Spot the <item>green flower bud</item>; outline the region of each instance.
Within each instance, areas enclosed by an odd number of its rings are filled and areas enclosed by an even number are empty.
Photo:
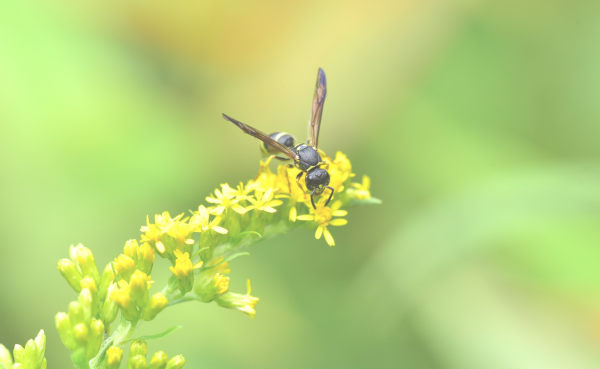
[[[129,358],[129,364],[128,368],[131,367],[131,369],[147,369],[147,362],[145,357],[141,355],[137,355]]]
[[[147,243],[145,242],[140,246],[138,255],[139,255],[137,264],[137,268],[148,275],[152,272],[153,263],[155,259],[155,250]]]
[[[38,368],[38,360],[40,363],[42,358],[38,357],[39,353],[36,345],[33,339],[29,339],[25,346],[25,354],[22,363],[25,368]]]
[[[201,273],[200,280],[196,284],[195,288],[195,292],[201,297],[204,302],[211,302],[216,298],[228,292],[229,288],[229,277],[223,275],[219,273],[216,274],[210,273],[210,268],[207,272]]]
[[[97,292],[96,284],[91,276],[85,276],[81,281],[81,286],[82,290],[86,289],[89,290],[91,297],[91,316],[96,316],[98,312],[99,308],[99,300]]]
[[[242,312],[246,314],[252,318],[254,318],[256,313],[255,307],[259,300],[260,299],[250,295],[251,291],[250,279],[247,283],[248,287],[248,293],[244,295],[236,293],[229,292],[219,297],[215,300],[217,304],[223,307],[237,310]]]
[[[142,312],[142,318],[147,321],[153,320],[158,314],[161,311],[168,306],[169,302],[165,295],[159,292],[153,295],[150,299],[148,304],[144,308]]]
[[[120,308],[122,313],[126,320],[132,321],[136,320],[139,316],[139,312],[136,308],[134,303],[131,298],[129,285],[125,280],[120,280],[117,285],[118,287],[115,292],[113,299],[117,304]]]
[[[77,292],[80,292],[81,290],[80,282],[82,278],[82,274],[77,268],[77,267],[71,260],[67,259],[62,259],[58,261],[57,268],[61,274],[72,288]]]
[[[153,356],[150,363],[149,368],[150,369],[165,369],[168,361],[168,357],[166,353],[163,351],[157,351]]]
[[[92,294],[89,289],[85,288],[86,289],[82,289],[78,298],[78,302],[81,304],[83,312],[84,323],[88,326],[91,322],[92,314]],[[72,321],[73,323],[73,318]]]
[[[121,366],[120,365],[123,355],[123,350],[118,347],[114,346],[112,346],[107,349],[106,354],[106,359],[107,369],[117,369]]]
[[[133,340],[130,350],[130,356],[133,356],[140,355],[145,357],[147,353],[147,344],[145,341],[141,340],[135,340],[134,342]]]
[[[107,297],[102,307],[101,313],[101,317],[105,324],[107,325],[113,322],[116,318],[119,309],[117,304],[114,300],[114,296],[118,287],[116,283],[112,283],[109,287]]]
[[[25,350],[21,345],[17,344],[16,344],[13,350],[13,354],[15,363],[23,364],[25,357]]]
[[[109,286],[115,281],[115,277],[113,272],[112,263],[109,263],[105,268],[102,275],[98,289],[98,296],[101,301],[105,301],[107,294]]]
[[[167,364],[166,369],[178,369],[182,368],[185,364],[186,362],[185,358],[181,355],[177,355],[169,360]]]
[[[91,323],[89,331],[89,335],[86,350],[86,356],[89,360],[96,356],[100,349],[104,336],[104,325],[101,320],[93,319]]]
[[[124,250],[123,254],[129,257],[135,262],[137,262],[138,258],[138,250],[139,248],[137,240],[133,239],[127,241],[124,247]]]
[[[138,307],[143,308],[147,304],[148,300],[148,277],[143,271],[136,270],[131,277],[130,284],[131,296],[133,300]]]
[[[75,247],[71,246],[71,254],[73,261],[77,263],[83,275],[83,276],[91,276],[98,285],[100,281],[99,273],[92,253],[90,249],[80,244]]]
[[[74,336],[73,335],[72,328],[69,316],[65,313],[58,313],[55,318],[55,325],[58,332],[63,343],[69,350],[74,351],[77,347]]]
[[[6,347],[1,344],[0,345],[0,362],[4,367],[8,369],[12,367],[13,363],[13,361],[12,356],[10,352]]]
[[[35,343],[37,347],[38,351],[38,357],[40,358],[39,363],[38,363],[40,367],[42,366],[42,362],[45,361],[44,355],[45,357],[46,342],[46,338],[45,334],[43,330],[41,330],[38,334],[35,339]]]
[[[129,282],[131,276],[135,270],[135,261],[130,257],[126,255],[122,254],[114,259],[114,264],[115,269],[120,277],[125,281]]]
[[[75,339],[78,344],[78,346],[82,346],[87,342],[89,335],[89,328],[86,324],[82,323],[78,323],[80,324],[76,324],[73,328],[73,335]]]
[[[82,323],[85,321],[85,317],[84,310],[82,304],[76,301],[73,301],[69,303],[69,318],[71,323],[71,327],[77,324]]]

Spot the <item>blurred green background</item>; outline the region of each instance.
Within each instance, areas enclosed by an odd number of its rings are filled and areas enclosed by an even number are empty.
[[[328,94],[321,133],[321,148],[332,155],[339,149],[349,155],[357,175],[371,175],[373,195],[384,200],[383,205],[350,209],[348,226],[332,230],[337,246],[330,248],[306,229],[263,242],[251,249],[251,256],[233,261],[232,290],[244,292],[246,278],[252,279],[254,294],[261,298],[256,319],[210,304],[179,304],[142,328],[143,333],[154,333],[178,323],[185,327],[168,338],[148,344],[151,352],[163,349],[170,355],[183,354],[192,368],[352,368],[563,369],[600,367],[600,22],[600,1],[490,1],[470,0],[285,2],[271,1],[43,1],[0,1],[0,304],[0,341],[9,347],[35,336],[40,327],[47,331],[49,368],[70,368],[68,355],[53,326],[53,316],[77,296],[56,271],[56,261],[68,255],[68,246],[80,242],[91,248],[102,266],[118,254],[127,239],[137,238],[146,217],[167,210],[175,214],[197,207],[218,184],[250,179],[258,169],[258,144],[221,119],[222,111],[268,132],[282,129],[304,138],[318,66],[328,74]],[[160,282],[168,274],[163,260],[153,273]]]

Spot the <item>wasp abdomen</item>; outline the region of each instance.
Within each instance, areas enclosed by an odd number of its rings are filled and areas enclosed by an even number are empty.
[[[272,138],[276,141],[289,148],[293,148],[295,144],[295,140],[293,136],[288,133],[284,132],[275,132],[269,135]],[[280,151],[265,143],[261,141],[259,147],[264,156],[277,155]]]

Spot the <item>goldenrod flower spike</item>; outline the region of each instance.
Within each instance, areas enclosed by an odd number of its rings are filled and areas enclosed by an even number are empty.
[[[315,229],[315,239],[323,237],[330,246],[336,245],[328,226],[341,226],[347,224],[345,207],[357,204],[375,204],[381,202],[370,195],[370,178],[364,175],[362,183],[351,183],[352,165],[346,156],[339,151],[333,160],[321,151],[322,165],[330,174],[329,186],[335,190],[330,206],[324,206],[327,196],[319,196],[316,209],[312,206],[309,195],[306,191],[305,176],[296,181],[299,169],[280,165],[275,173],[265,166],[254,180],[239,184],[235,189],[224,183],[205,199],[211,206],[200,205],[189,219],[180,214],[173,218],[168,211],[155,215],[153,224],[147,216],[140,240],[133,239],[126,242],[122,253],[107,265],[100,277],[91,251],[82,245],[71,246],[70,258],[59,261],[58,270],[72,288],[79,293],[78,299],[69,304],[68,313],[58,313],[55,318],[55,324],[64,345],[73,352],[72,358],[77,367],[84,367],[87,361],[91,369],[116,369],[124,361],[129,369],[180,369],[186,362],[181,355],[170,358],[160,350],[148,361],[145,341],[133,342],[128,359],[123,361],[123,347],[142,321],[151,321],[163,310],[172,305],[190,301],[215,302],[220,306],[242,312],[254,319],[259,298],[253,296],[249,279],[247,294],[230,292],[229,261],[242,254],[237,251],[262,239],[303,226]],[[0,344],[0,363],[9,369],[46,369],[47,364],[39,347],[45,347],[45,337],[28,342],[24,347],[16,346],[13,356]],[[170,262],[169,268],[173,276],[162,290],[149,297],[149,289],[154,282],[150,274],[153,269],[156,253]],[[116,328],[109,326],[117,320],[119,310],[123,318]],[[32,357],[37,366],[30,365]],[[158,335],[164,337],[170,330]],[[195,294],[185,295],[193,290]],[[198,257],[202,260],[194,264]]]

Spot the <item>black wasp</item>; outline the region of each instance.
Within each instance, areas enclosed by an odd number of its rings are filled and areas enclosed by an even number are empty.
[[[303,174],[307,174],[305,180],[307,189],[311,191],[311,200],[313,208],[317,209],[313,198],[323,193],[327,187],[331,192],[325,206],[329,203],[333,195],[334,189],[328,185],[330,182],[330,177],[328,171],[319,167],[324,164],[318,151],[318,140],[321,120],[326,93],[326,78],[323,70],[319,68],[312,106],[312,112],[308,127],[309,135],[309,142],[294,145],[294,139],[291,135],[284,133],[275,133],[268,135],[259,130],[223,114],[224,118],[233,123],[245,133],[250,135],[260,140],[264,143],[262,146],[263,153],[270,154],[280,152],[287,156],[287,158],[272,156],[280,160],[293,160],[294,166],[302,170],[296,178],[298,185]]]

